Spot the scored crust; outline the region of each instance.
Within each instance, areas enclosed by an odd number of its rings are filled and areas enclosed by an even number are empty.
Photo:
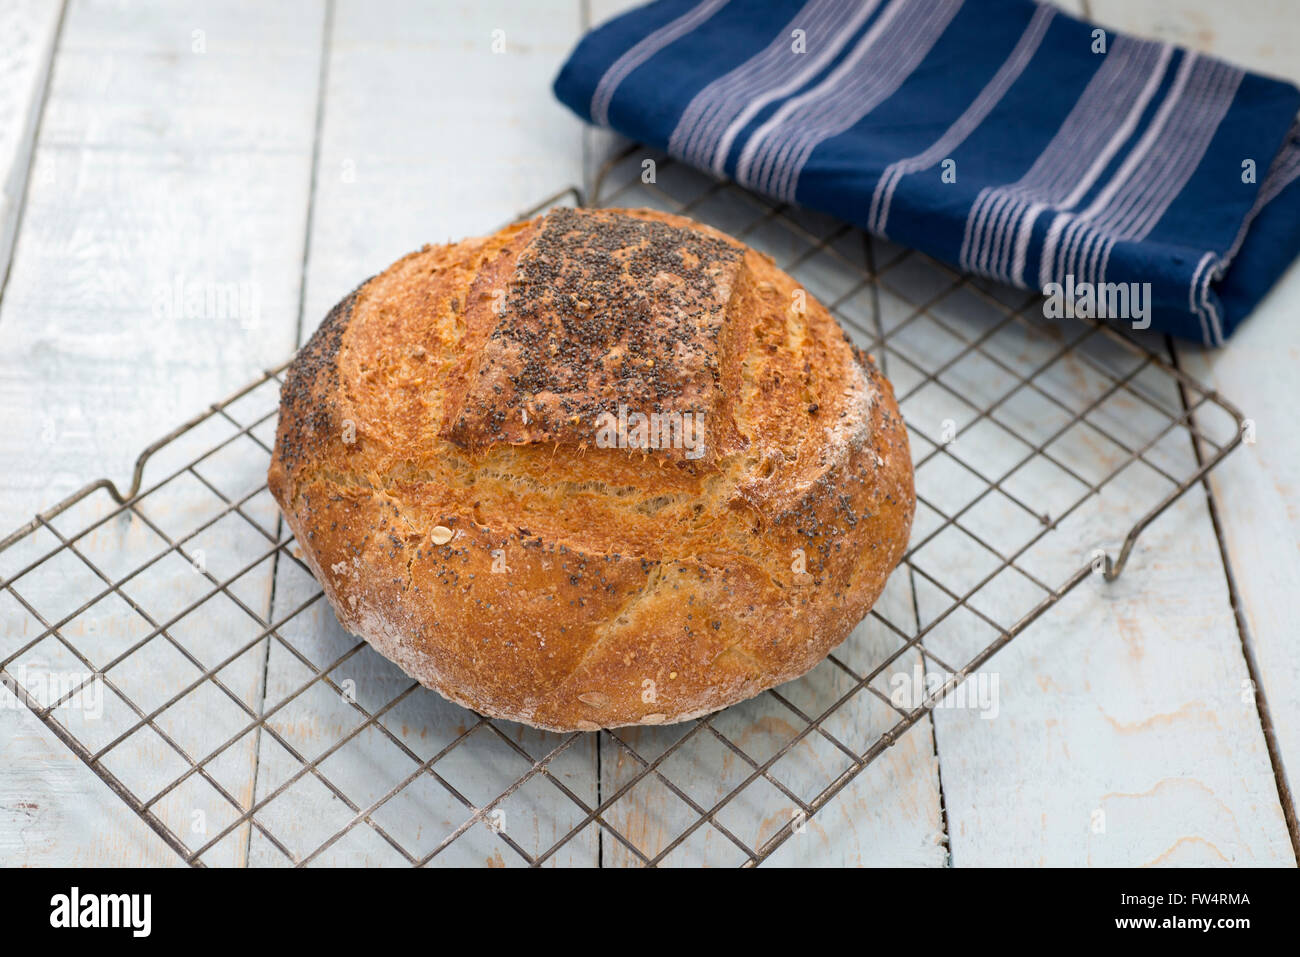
[[[707,226],[652,210],[578,210],[563,208],[484,237],[412,252],[339,302],[301,351],[286,376],[268,485],[341,623],[425,685],[478,712],[557,731],[680,721],[725,707],[806,672],[843,640],[874,603],[907,544],[915,502],[907,436],[890,387],[871,359],[853,348],[830,314],[765,256]],[[637,449],[635,430],[607,431],[621,407],[633,413],[697,416],[700,441]]]

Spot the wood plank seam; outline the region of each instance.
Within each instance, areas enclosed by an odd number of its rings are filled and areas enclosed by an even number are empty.
[[[68,0],[62,0],[56,25],[48,52],[44,59],[44,73],[41,79],[35,122],[32,126],[23,149],[26,155],[22,157],[21,171],[16,177],[16,193],[19,197],[13,228],[6,247],[0,247],[4,260],[4,272],[0,282],[0,303],[3,303],[4,295],[8,285],[15,249],[21,232],[30,192],[30,178],[36,146],[40,138],[53,77],[55,63],[62,38]]]
[[[1218,504],[1207,473],[1200,481],[1206,498],[1208,512],[1221,558],[1229,600],[1251,683],[1256,706],[1286,825],[1296,859],[1300,862],[1300,834],[1293,796],[1290,789],[1266,694],[1260,676],[1260,671],[1227,545]],[[1171,337],[1166,336],[1166,344],[1172,365],[1181,368],[1177,349]],[[1202,450],[1193,433],[1192,439],[1193,451],[1198,467],[1203,464]],[[1179,393],[1184,409],[1189,408],[1185,389],[1180,383]]]
[[[295,337],[295,343],[302,344],[308,269],[310,258],[325,101],[327,89],[335,7],[335,0],[325,0],[314,124],[307,207],[304,228]],[[268,635],[264,645],[261,667],[261,683],[258,702],[258,714],[263,715],[265,711],[272,644]],[[252,796],[256,799],[263,743],[264,724],[258,724],[255,736],[252,776]],[[287,559],[280,553],[273,564],[267,619],[271,620],[274,612],[281,562]],[[253,827],[248,826],[245,834],[243,864],[249,866],[252,854]],[[282,514],[276,514],[276,539],[282,540],[284,532],[284,519]]]
[[[929,732],[932,751],[934,758],[935,780],[944,854],[943,862],[945,867],[952,867],[951,843],[947,805],[943,788],[942,763],[938,734],[932,710],[925,716],[925,726]],[[874,329],[877,340],[883,344],[886,340],[882,318],[875,246],[871,236],[863,231],[862,236],[866,266],[872,280],[869,287]],[[914,568],[908,563],[907,568],[908,589],[910,593],[914,627],[920,628],[921,616],[917,593],[917,586]],[[888,377],[888,350],[881,349],[879,357],[882,372]]]
[[[303,341],[307,278],[310,261],[319,170],[322,135],[328,80],[335,8],[335,0],[325,0],[321,58],[318,75],[318,85],[309,186],[309,198],[304,229],[303,253],[299,289],[299,299],[295,341],[300,347]]]

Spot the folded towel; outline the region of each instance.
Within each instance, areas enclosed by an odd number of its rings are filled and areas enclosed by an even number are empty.
[[[1300,251],[1300,92],[1293,85],[1256,75],[1195,52],[1102,30],[1044,4],[1015,0],[657,0],[593,30],[580,42],[555,81],[555,94],[577,114],[775,199],[821,210],[972,272],[1045,293],[1063,315],[1098,315],[1220,345]]]

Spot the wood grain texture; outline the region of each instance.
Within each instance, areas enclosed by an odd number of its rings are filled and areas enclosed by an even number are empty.
[[[179,858],[64,745],[55,739],[27,709],[5,708],[0,726],[0,866],[65,866],[78,867],[179,865]]]
[[[1002,719],[983,723],[966,711],[940,711],[936,721],[955,865],[1014,864],[1084,865],[1289,864],[1295,863],[1253,698],[1242,693],[1249,676],[1229,606],[1225,574],[1202,490],[1197,487],[1145,532],[1123,576],[1115,583],[1088,581],[991,662],[1003,688]],[[1085,12],[1106,25],[1223,53],[1203,28],[1212,4],[1094,4]],[[1115,548],[1105,529],[1123,529],[1138,514],[1131,510],[1161,484],[1157,476],[1131,468],[1104,526],[1087,521],[1077,532],[1076,562],[1094,547]],[[1150,410],[1130,401],[1105,423],[1113,434],[1142,434]],[[1233,28],[1239,38],[1257,44],[1288,16],[1275,4],[1249,29]],[[1193,451],[1182,441],[1159,450],[1168,462],[1191,467]],[[1215,477],[1225,483],[1240,452]],[[1176,410],[1178,397],[1166,392],[1164,399]],[[1254,525],[1270,521],[1260,512]]]
[[[581,32],[577,0],[550,0],[544,3],[425,4],[406,0],[343,2],[337,4],[330,54],[304,312],[305,334],[356,284],[425,243],[450,241],[491,232],[550,193],[578,181],[581,175],[581,125],[550,93],[550,83]]]
[[[939,710],[936,723],[954,865],[1153,865],[1292,864],[1293,859],[1253,699],[1241,694],[1247,672],[1237,643],[1216,544],[1207,519],[1204,497],[1197,488],[1144,533],[1125,573],[1113,584],[1089,579],[990,662],[986,669],[998,677],[1001,694],[998,719],[986,721],[968,710]],[[1082,528],[1076,532],[1083,556],[1095,538]]]
[[[212,2],[196,4],[81,2],[70,4],[53,69],[42,131],[33,156],[26,212],[0,314],[6,338],[0,361],[0,415],[6,423],[0,454],[10,464],[0,482],[0,519],[7,528],[97,476],[124,477],[142,444],[247,380],[292,350],[309,190],[323,5],[305,0],[291,4]],[[68,841],[24,846],[10,863],[172,863],[176,857],[138,819],[123,818],[118,800],[78,772],[76,792],[49,789],[46,770],[68,777],[49,757],[53,739],[29,731],[9,744],[15,752],[0,803],[10,809],[46,793],[45,819],[64,822]],[[255,710],[262,692],[261,661],[249,658],[224,673],[218,720],[198,694],[171,708],[108,755],[105,764],[127,776],[135,792],[148,796],[177,771],[178,756],[159,731],[196,758],[218,743],[238,702]],[[173,628],[176,641],[157,639],[110,671],[110,679],[150,711],[184,688],[213,651],[204,642],[235,630],[241,611],[206,619],[211,607]],[[67,633],[101,665],[150,627],[147,621],[110,596],[67,625]],[[15,586],[50,618],[100,588],[81,561],[67,555]],[[172,553],[149,579],[126,589],[156,623],[169,617],[200,580],[187,559]],[[80,543],[88,558],[109,569],[161,541],[141,517],[121,517]],[[159,814],[188,839],[195,810],[215,824],[230,807],[212,784],[195,777],[160,803]],[[251,738],[235,747],[218,764],[213,778],[244,804],[252,795],[255,752]],[[146,516],[181,529],[211,503],[173,486],[140,508]],[[237,519],[212,528],[202,549],[214,570],[248,548],[248,529]],[[137,719],[116,699],[100,721],[81,730],[105,744]],[[263,615],[270,605],[270,564],[244,578],[236,591]],[[18,663],[35,669],[79,666],[50,638]],[[240,863],[247,837],[215,850],[211,863]],[[6,731],[32,725],[31,717],[6,709],[0,716]],[[187,513],[167,506],[167,498],[187,502]]]
[[[1293,264],[1225,348],[1210,351],[1179,343],[1177,353],[1186,371],[1232,400],[1255,425],[1254,439],[1210,475],[1209,483],[1221,524],[1225,553],[1238,592],[1246,645],[1256,662],[1255,674],[1269,709],[1281,774],[1294,798],[1300,786],[1300,666],[1291,598],[1300,587],[1300,488],[1295,477],[1300,470],[1300,438],[1294,426],[1295,404],[1294,370],[1300,358],[1300,332],[1295,323],[1296,302],[1300,301],[1300,264]],[[1300,25],[1293,5],[1282,0],[1239,6],[1163,2],[1135,5],[1095,0],[1094,11],[1100,21],[1216,54],[1243,67],[1300,83]]]
[[[40,113],[63,0],[16,0],[0,9],[0,37],[5,38],[0,50],[0,278],[7,270],[27,179],[33,142]]]
[[[1295,480],[1300,471],[1300,446],[1294,426],[1294,368],[1300,360],[1300,332],[1295,328],[1295,303],[1300,302],[1300,266],[1293,265],[1247,323],[1234,336],[1229,347],[1214,354],[1179,346],[1182,365],[1202,382],[1231,397],[1254,423],[1255,443],[1246,445],[1210,474],[1209,483],[1221,525],[1227,562],[1232,570],[1245,626],[1243,635],[1255,662],[1255,675],[1269,710],[1280,773],[1294,799],[1300,784],[1300,661],[1297,657],[1295,615],[1290,599],[1300,588],[1300,488]]]
[[[331,39],[314,201],[310,194],[324,3],[205,2],[201,5],[72,1],[30,173],[28,206],[0,316],[1,460],[0,520],[9,528],[93,476],[124,474],[141,444],[284,355],[354,283],[420,243],[487,231],[535,200],[590,173],[614,138],[581,128],[549,95],[550,78],[581,29],[581,3],[447,5],[338,3]],[[1147,532],[1119,582],[1088,581],[989,664],[1001,690],[999,718],[946,708],[913,730],[778,851],[773,863],[944,863],[938,784],[941,769],[953,864],[1293,863],[1257,713],[1241,689],[1248,676],[1203,492],[1197,488]],[[1295,473],[1300,446],[1290,426],[1292,368],[1300,347],[1288,330],[1300,280],[1295,268],[1227,348],[1211,355],[1179,348],[1183,365],[1236,401],[1257,421],[1259,443],[1235,453],[1210,480],[1284,765],[1300,752],[1300,688],[1288,599],[1297,587]],[[173,864],[175,855],[28,713],[0,708],[0,863]],[[1204,48],[1265,72],[1295,75],[1293,19],[1284,3],[1220,9],[1213,2],[1093,2],[1089,12],[1104,23]],[[450,735],[472,728],[472,716],[419,691],[382,720],[392,736],[369,731],[335,760],[331,773],[361,800],[445,744],[420,734],[434,711]],[[1040,560],[1060,572],[1105,545],[1161,483],[1139,467]],[[396,799],[374,822],[404,844],[425,854],[465,821],[467,809],[429,779]],[[480,728],[439,767],[473,804],[490,800],[527,762]],[[635,789],[607,814],[653,854],[696,817],[653,779]],[[357,723],[356,712],[327,690],[278,714],[276,732],[304,753],[319,753]],[[538,778],[505,808],[508,835],[533,853],[582,817]],[[259,294],[258,322],[154,313],[179,284],[246,283]],[[310,673],[285,644],[260,645],[270,672],[243,662],[228,684],[245,702],[270,708]],[[308,779],[270,811],[304,851],[351,813]],[[745,767],[714,738],[664,771],[702,805]],[[760,780],[719,821],[745,840],[762,840],[789,819],[793,803],[774,785]],[[718,725],[756,758],[790,733],[789,709],[766,696]],[[320,608],[286,628],[285,640],[317,666],[336,659],[352,642]],[[368,650],[347,660],[331,677],[354,681],[361,703],[383,702],[406,687],[405,678]],[[507,865],[522,860],[480,821],[434,861]],[[105,564],[158,545],[135,519],[98,532],[86,551]],[[396,863],[399,857],[375,828],[361,824],[319,862]],[[945,602],[924,583],[894,576],[881,609],[903,622],[915,606],[924,625]],[[135,613],[110,603],[76,624],[110,652],[142,627]],[[133,694],[158,694],[193,669],[170,654],[122,673]],[[241,828],[209,855],[214,864],[284,860],[261,836]],[[927,650],[949,656],[987,639],[987,626],[965,615],[927,637]],[[790,788],[822,778],[838,758],[818,742],[773,775]],[[62,606],[92,585],[74,559],[30,592]],[[566,750],[555,772],[590,805],[594,745]],[[300,764],[264,735],[255,793],[263,797]],[[669,865],[730,854],[730,840],[705,825],[668,857]],[[251,749],[240,743],[217,774],[244,798],[252,793]],[[1011,576],[983,608],[993,617],[1013,616],[1035,593]],[[636,770],[636,761],[610,742],[600,756],[605,796]],[[820,669],[788,690],[788,701],[811,707],[843,679]],[[195,748],[222,732],[179,710],[162,728]],[[198,786],[167,805],[178,828],[196,808],[216,815],[223,800]],[[589,826],[553,863],[596,863],[596,829]],[[194,572],[182,561],[142,603],[163,610],[169,587],[190,587]],[[147,767],[169,749],[142,735],[122,767]],[[960,572],[963,550],[943,542],[917,562]],[[849,640],[860,664],[886,641],[870,624]],[[1083,460],[1116,454],[1103,440],[1083,435],[1067,451]],[[1032,487],[1044,500],[1064,499],[1074,486],[1050,472]],[[510,728],[516,746],[537,757],[559,742]],[[282,567],[276,609],[309,586]],[[1192,450],[1177,442],[1158,448],[1156,461],[1186,465]],[[241,595],[267,602],[270,570],[258,570]],[[866,702],[843,733],[869,733],[878,714]],[[632,5],[622,0],[591,0],[591,23]],[[230,529],[209,548],[216,560],[243,547]],[[1004,453],[964,430],[957,439],[978,456]],[[945,407],[919,404],[917,425],[937,428]],[[917,356],[945,345],[933,330],[909,343]],[[1143,427],[1123,406],[1106,427]],[[606,834],[605,863],[632,857]],[[296,329],[304,250],[307,264],[302,330]],[[31,660],[58,666],[58,649],[44,644]],[[185,647],[204,660],[201,619]],[[18,87],[5,87],[0,102],[30,102]],[[1062,369],[1061,388],[1087,379],[1080,370]],[[0,150],[0,174],[22,168]],[[960,499],[961,484],[927,480]],[[4,623],[21,615],[0,595]],[[25,638],[5,629],[0,652]],[[654,758],[650,729],[637,751]],[[129,681],[160,674],[159,689]],[[507,52],[490,52],[498,28]]]

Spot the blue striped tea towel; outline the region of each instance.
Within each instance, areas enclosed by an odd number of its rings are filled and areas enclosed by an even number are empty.
[[[1300,90],[1165,43],[1114,34],[1027,0],[657,0],[593,30],[579,43],[554,83],[557,97],[579,115],[773,198],[821,210],[970,271],[1026,288],[1042,290],[1067,313],[1115,318],[1220,345],[1300,251]]]

